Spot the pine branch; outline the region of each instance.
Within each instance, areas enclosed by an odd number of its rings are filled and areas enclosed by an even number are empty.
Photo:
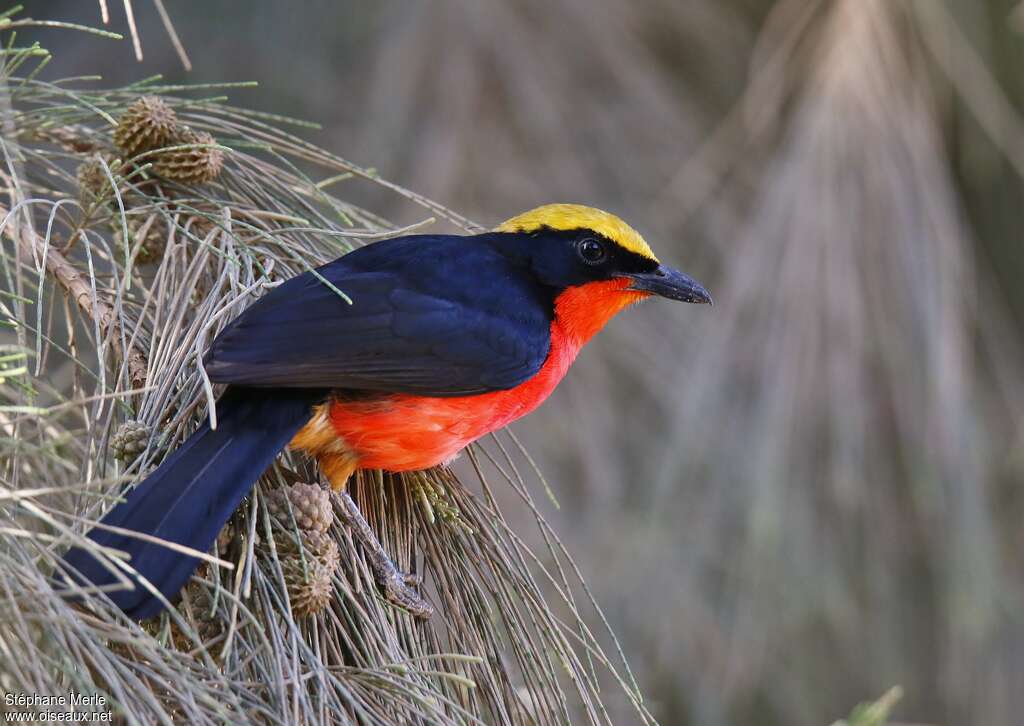
[[[24,254],[32,258],[43,253],[45,268],[75,302],[78,307],[98,325],[102,337],[111,337],[116,351],[126,362],[131,388],[141,388],[145,385],[147,366],[146,357],[130,346],[126,354],[121,349],[121,336],[123,332],[113,308],[99,299],[99,293],[95,298],[87,277],[58,250],[52,246],[46,246],[43,240],[28,223],[18,224],[18,214],[12,215],[4,205],[0,203],[0,217],[6,222],[3,227],[4,233],[21,248]]]

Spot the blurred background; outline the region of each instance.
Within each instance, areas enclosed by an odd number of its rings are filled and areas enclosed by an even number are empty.
[[[130,44],[62,30],[37,35],[57,55],[44,73],[50,78],[98,73],[112,86],[158,73],[185,82],[257,80],[259,89],[231,91],[234,104],[320,122],[309,139],[488,226],[539,203],[571,200],[610,209],[637,226],[666,261],[703,281],[716,297],[714,308],[651,303],[622,315],[589,349],[547,407],[515,427],[551,482],[562,508],[546,510],[611,620],[655,715],[667,724],[824,724],[898,683],[906,690],[896,720],[925,724],[1019,724],[1024,712],[1024,296],[1021,221],[1024,163],[1024,7],[1008,0],[750,0],[330,2],[165,2],[195,68],[185,73],[153,8],[135,2],[145,59],[136,63]],[[78,0],[25,0],[25,15],[98,25],[98,3]],[[399,223],[418,222],[425,212],[365,185],[340,193]],[[128,33],[121,3],[111,2],[111,30]]]

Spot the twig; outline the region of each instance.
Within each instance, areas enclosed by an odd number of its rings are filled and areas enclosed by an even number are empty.
[[[56,249],[50,246],[45,246],[34,230],[18,225],[15,217],[3,229],[11,239],[25,250],[30,257],[45,249],[44,263],[47,270],[61,285],[83,311],[98,323],[103,335],[111,335],[116,350],[120,353],[120,327],[114,309],[99,299],[94,301],[88,282],[80,271],[63,255]],[[130,384],[134,388],[143,388],[146,379],[147,362],[144,356],[133,348],[128,351],[126,357]],[[10,211],[0,203],[0,218],[6,219]]]

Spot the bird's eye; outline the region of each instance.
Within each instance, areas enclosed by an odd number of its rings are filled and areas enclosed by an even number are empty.
[[[590,238],[585,238],[578,243],[577,250],[580,257],[585,263],[592,265],[600,264],[607,257],[607,253],[603,244],[597,240]]]

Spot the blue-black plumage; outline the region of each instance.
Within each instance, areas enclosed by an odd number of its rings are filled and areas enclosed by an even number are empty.
[[[249,307],[219,335],[206,356],[205,367],[214,382],[255,386],[329,386],[335,388],[439,396],[470,395],[511,388],[536,374],[548,355],[554,289],[539,282],[535,269],[539,255],[528,256],[530,247],[517,235],[491,233],[477,236],[419,235],[385,240],[359,249],[317,269],[318,277],[309,272],[283,283]],[[321,280],[320,276],[345,293],[351,305]]]

